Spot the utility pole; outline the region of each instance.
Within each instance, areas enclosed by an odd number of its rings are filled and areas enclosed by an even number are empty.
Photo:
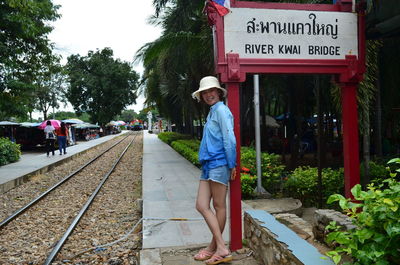
[[[262,175],[261,168],[261,152],[260,121],[259,100],[259,75],[255,74],[253,78],[254,78],[254,102],[255,124],[255,138],[256,146],[255,144],[256,154],[256,160],[257,178],[257,182],[256,193],[260,195],[263,194],[267,194],[266,190],[262,187],[262,183],[261,179]]]

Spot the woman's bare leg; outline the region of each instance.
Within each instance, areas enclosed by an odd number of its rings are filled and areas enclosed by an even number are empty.
[[[220,256],[224,256],[230,253],[226,246],[222,236],[226,222],[227,212],[226,208],[226,204],[227,186],[217,182],[210,181],[211,192],[211,196],[213,201],[213,205],[215,210],[215,215],[217,219],[219,226],[219,236],[215,238],[215,242],[217,247],[216,250],[216,254]]]
[[[227,255],[229,252],[222,237],[222,233],[225,226],[226,220],[226,199],[227,187],[224,185],[216,182],[210,181],[200,181],[199,186],[198,195],[196,203],[196,209],[201,213],[210,229],[213,235],[213,239],[207,249],[211,251],[216,251],[216,254],[223,256]],[[213,205],[215,209],[215,213],[211,210],[210,205],[211,199],[213,199]]]

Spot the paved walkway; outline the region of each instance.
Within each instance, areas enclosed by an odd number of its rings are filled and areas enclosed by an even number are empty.
[[[169,146],[158,139],[157,135],[144,132],[143,171],[142,175],[143,183],[143,218],[187,218],[196,220],[184,221],[168,221],[158,224],[162,221],[150,220],[144,220],[143,225],[143,249],[154,248],[197,245],[209,243],[211,239],[211,234],[205,222],[200,214],[195,210],[195,202],[197,194],[200,170],[185,159]],[[224,235],[224,239],[228,240],[229,228],[229,224],[227,224]]]
[[[211,241],[211,234],[204,220],[195,208],[195,203],[201,171],[196,167],[180,155],[168,145],[158,139],[157,135],[144,131],[144,141],[142,179],[143,213],[143,218],[158,218],[166,220],[143,220],[142,250],[140,254],[140,265],[160,265],[179,264],[192,265],[205,264],[202,262],[193,260],[193,253],[189,255],[175,255],[172,261],[163,261],[163,251],[174,253],[180,249],[194,249],[205,246]],[[233,264],[253,265],[258,263],[251,256],[245,261],[239,261]],[[229,210],[226,227],[223,236],[224,240],[229,243]],[[170,218],[188,218],[190,221],[171,221]],[[253,209],[242,201],[242,210]],[[227,199],[227,205],[229,202],[229,195]]]
[[[61,162],[65,159],[69,159],[73,156],[79,153],[96,146],[122,134],[115,134],[103,137],[85,142],[80,142],[76,145],[68,147],[66,155],[60,155],[57,149],[54,156],[47,157],[46,153],[40,154],[30,154],[22,155],[19,161],[14,163],[9,164],[0,167],[0,194],[5,192],[19,185],[28,180],[30,175],[35,174],[39,172],[46,172],[51,165],[56,165]],[[122,131],[123,134],[129,131]]]

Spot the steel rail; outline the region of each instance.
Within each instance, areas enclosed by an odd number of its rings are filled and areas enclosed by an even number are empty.
[[[55,247],[54,247],[44,263],[42,264],[47,265],[49,265],[54,259],[58,253],[61,249],[65,242],[76,226],[95,198],[102,187],[103,185],[119,163],[122,158],[135,139],[136,138],[135,136],[132,140],[123,151],[120,155],[118,159],[116,160],[108,173],[104,175],[103,179],[101,181],[95,190],[89,198],[78,214],[71,223],[70,225],[62,237],[57,243]]]
[[[107,152],[127,138],[130,134],[129,135],[117,142],[100,154],[72,173],[63,179],[43,193],[27,204],[16,211],[11,215],[5,219],[0,223],[0,230],[7,224],[18,216],[25,211],[42,199],[51,192],[57,188],[62,184],[78,173],[86,167],[92,163]]]

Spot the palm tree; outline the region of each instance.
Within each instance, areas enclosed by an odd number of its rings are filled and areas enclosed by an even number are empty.
[[[162,26],[163,30],[163,35],[155,41],[144,45],[136,54],[136,60],[141,60],[145,68],[145,73],[142,81],[144,93],[147,97],[146,104],[150,105],[155,104],[159,110],[160,114],[169,119],[185,132],[190,133],[192,130],[193,119],[198,118],[198,113],[202,113],[194,100],[190,100],[192,92],[196,90],[198,82],[203,75],[213,73],[212,42],[210,32],[206,24],[205,18],[201,12],[202,8],[202,4],[191,2],[180,0],[182,1],[171,1],[172,5],[167,7],[163,6],[167,1],[157,1],[156,9],[163,7],[163,14],[157,13],[160,17],[153,17],[151,22]]]
[[[360,131],[362,135],[363,141],[364,174],[364,178],[362,183],[364,187],[369,183],[370,179],[369,180],[370,142],[371,121],[370,116],[371,110],[375,107],[373,103],[377,96],[378,91],[376,85],[377,76],[378,72],[378,52],[381,45],[381,41],[367,41],[367,50],[366,57],[367,70],[363,80],[360,84],[358,91],[358,99],[360,118]]]

